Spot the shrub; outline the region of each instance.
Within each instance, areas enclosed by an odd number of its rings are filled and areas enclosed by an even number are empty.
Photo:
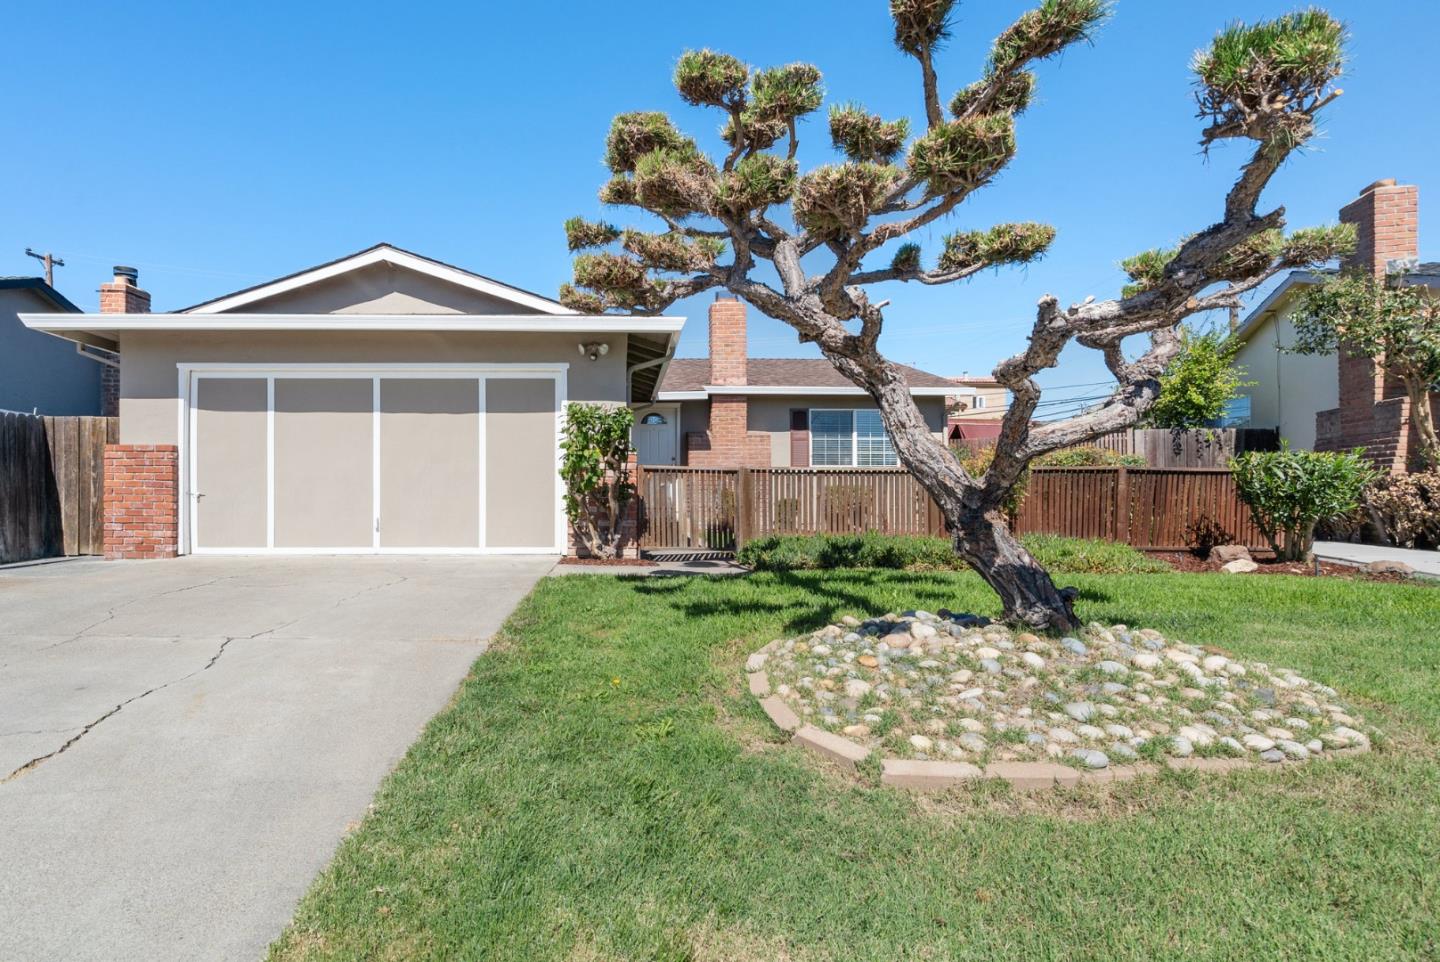
[[[564,486],[564,506],[579,547],[600,558],[613,558],[618,555],[623,534],[622,521],[625,508],[633,493],[627,462],[630,451],[630,437],[633,415],[629,408],[573,403],[568,406],[562,443],[561,479]]]
[[[1230,465],[1240,496],[1249,507],[1256,524],[1281,560],[1295,561],[1303,559],[1312,548],[1316,523],[1351,514],[1360,505],[1366,488],[1376,477],[1375,471],[1362,457],[1359,449],[1349,453],[1332,453],[1292,450],[1284,444],[1281,450],[1273,452],[1249,452],[1233,459]]]
[[[1382,477],[1374,481],[1366,491],[1364,501],[1367,512],[1391,543],[1405,547],[1440,547],[1440,468],[1429,471]]]
[[[884,535],[871,532],[860,535],[774,535],[752,540],[737,552],[737,562],[755,570],[776,571],[870,568],[901,570],[962,570],[967,567],[944,537]],[[1169,570],[1164,563],[1149,558],[1126,544],[1033,534],[1020,539],[1042,565],[1057,573],[1143,573]]]

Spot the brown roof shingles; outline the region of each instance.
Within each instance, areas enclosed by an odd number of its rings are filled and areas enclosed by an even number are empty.
[[[751,358],[747,362],[747,385],[759,387],[795,387],[799,389],[810,388],[853,387],[853,383],[838,372],[827,359],[804,359]],[[673,359],[667,369],[665,379],[658,389],[662,392],[700,392],[709,381],[710,369],[708,358]],[[911,367],[900,365],[911,387],[953,387],[952,380]]]

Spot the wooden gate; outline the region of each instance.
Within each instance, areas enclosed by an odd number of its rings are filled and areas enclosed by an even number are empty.
[[[118,440],[118,419],[97,417],[51,417],[8,413],[0,414],[0,564],[47,557],[103,553],[103,447]]]

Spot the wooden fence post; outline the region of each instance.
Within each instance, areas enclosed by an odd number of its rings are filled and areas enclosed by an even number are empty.
[[[1118,469],[1115,491],[1115,510],[1114,521],[1116,542],[1129,544],[1130,540],[1130,516],[1131,512],[1129,472],[1127,466],[1121,465]]]
[[[737,552],[751,537],[753,509],[752,473],[749,468],[740,467],[737,476],[735,543]]]

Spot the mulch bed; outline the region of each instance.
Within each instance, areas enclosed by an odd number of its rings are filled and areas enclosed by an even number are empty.
[[[1216,558],[1202,558],[1190,552],[1146,552],[1149,556],[1170,564],[1177,571],[1188,573],[1219,573],[1223,563]],[[1317,572],[1314,564],[1309,562],[1283,562],[1275,560],[1272,553],[1252,552],[1252,558],[1260,566],[1251,575],[1267,575],[1315,576]],[[1340,577],[1381,582],[1398,583],[1410,581],[1406,576],[1398,574],[1372,574],[1358,567],[1321,561],[1318,572],[1319,576]]]
[[[560,564],[569,565],[577,565],[603,567],[635,567],[646,568],[659,566],[654,562],[646,559],[628,558],[615,559],[581,558],[573,556],[568,556],[561,559]]]

